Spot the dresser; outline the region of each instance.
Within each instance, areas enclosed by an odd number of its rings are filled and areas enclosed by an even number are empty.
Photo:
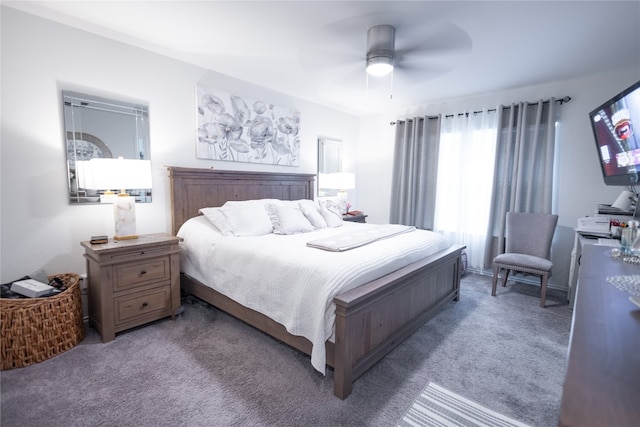
[[[80,243],[85,249],[89,295],[89,319],[91,326],[98,330],[104,343],[115,339],[116,333],[156,320],[170,316],[174,319],[180,306],[179,255],[178,238],[167,233],[142,235],[138,239],[111,241],[105,244],[91,244],[88,240]]]
[[[639,425],[640,417],[640,308],[629,300],[629,293],[617,288],[609,281],[640,274],[640,265],[611,259],[609,255],[610,247],[588,244],[581,248],[582,255],[576,291],[566,378],[563,388],[559,426],[594,427],[611,426],[622,427]]]

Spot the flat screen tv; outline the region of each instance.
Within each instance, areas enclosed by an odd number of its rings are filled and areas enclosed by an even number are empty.
[[[636,125],[640,133],[640,80],[633,85],[592,111],[590,117],[605,185],[632,186],[637,185],[640,178],[640,135],[635,131]]]

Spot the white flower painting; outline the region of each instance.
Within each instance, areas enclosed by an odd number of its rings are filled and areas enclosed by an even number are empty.
[[[299,133],[300,113],[292,111],[260,101],[254,101],[221,91],[198,86],[197,91],[198,114],[197,123],[197,158],[239,162],[257,163],[290,166],[299,166],[300,138]]]

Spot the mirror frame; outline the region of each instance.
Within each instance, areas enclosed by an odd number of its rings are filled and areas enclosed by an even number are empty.
[[[322,137],[318,137],[318,154],[317,177],[317,193],[319,197],[336,196],[338,191],[337,189],[325,189],[320,186],[320,173],[331,173],[342,172],[343,158],[343,141],[336,138],[326,137]]]
[[[105,98],[71,91],[62,90],[64,136],[69,200],[71,205],[84,204],[100,204],[100,191],[77,188],[75,173],[75,162],[79,160],[88,160],[92,158],[112,158],[122,155],[126,158],[130,156],[144,160],[150,160],[150,147],[149,136],[148,109],[146,105]],[[133,146],[110,147],[107,139],[126,140],[118,135],[114,135],[112,131],[122,126],[122,122],[116,124],[126,116],[132,116],[132,120],[127,120],[127,128],[134,129]],[[127,189],[128,193],[136,198],[136,202],[151,202],[152,190],[148,189]],[[100,125],[104,134],[98,129],[83,129],[82,111],[92,111],[92,121]]]

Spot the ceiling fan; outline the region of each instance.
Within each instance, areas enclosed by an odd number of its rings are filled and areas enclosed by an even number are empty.
[[[318,75],[325,87],[337,96],[341,93],[356,93],[371,94],[371,90],[382,92],[395,88],[400,95],[413,86],[426,83],[460,65],[471,49],[472,43],[468,33],[443,17],[433,14],[426,20],[424,14],[402,14],[396,13],[368,14],[334,21],[309,33],[308,41],[300,47],[299,58],[302,68]]]
[[[338,99],[348,96],[355,97],[371,105],[388,100],[411,95],[435,79],[459,66],[471,51],[471,39],[467,32],[442,15],[404,12],[398,10],[347,17],[334,21],[309,31],[298,53],[299,62],[303,69],[313,74],[319,85],[319,92],[328,99]],[[371,71],[382,69],[376,76],[367,72],[367,65]]]

